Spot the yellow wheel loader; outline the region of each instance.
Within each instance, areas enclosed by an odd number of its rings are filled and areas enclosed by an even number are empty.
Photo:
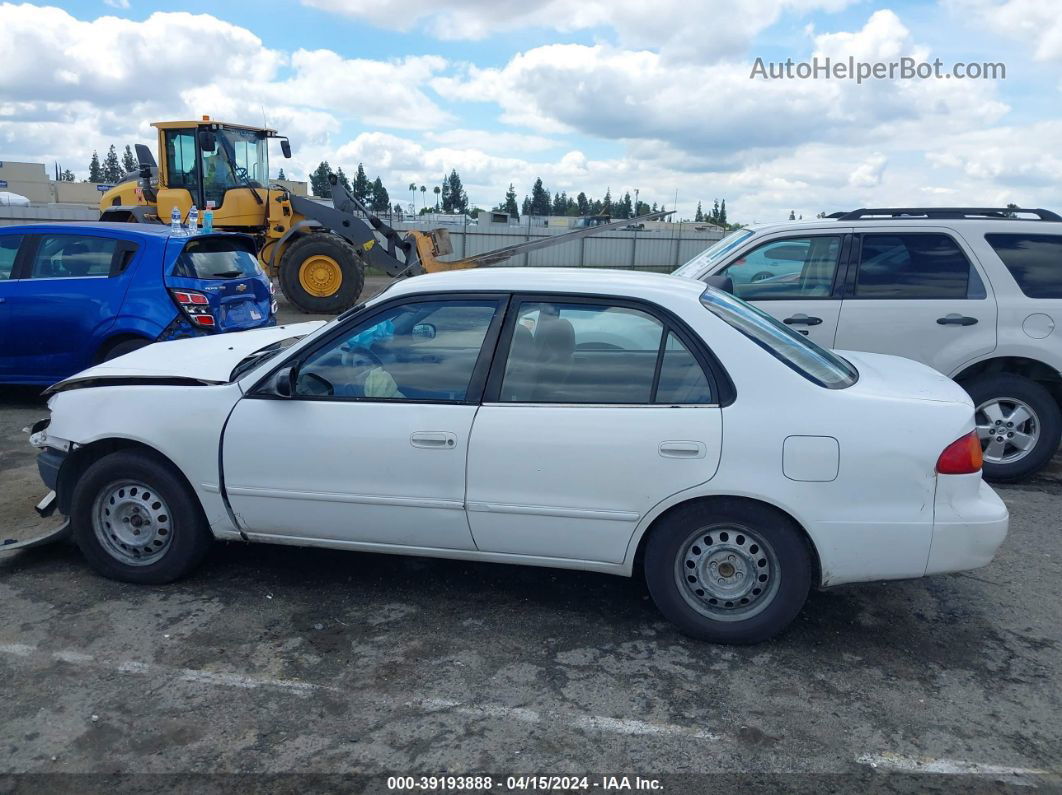
[[[205,116],[199,121],[157,122],[159,163],[146,145],[135,145],[140,168],[104,194],[100,202],[101,221],[169,223],[175,207],[185,224],[192,206],[198,207],[200,225],[208,208],[212,208],[214,229],[247,233],[256,239],[260,264],[294,305],[306,313],[338,313],[356,304],[363,287],[365,266],[373,266],[393,277],[497,264],[515,255],[632,223],[664,217],[667,211],[547,237],[454,261],[439,260],[453,252],[446,229],[396,231],[342,187],[331,174],[333,207],[295,194],[269,181],[268,140],[278,138],[284,158],[291,155],[289,140],[272,129],[217,122]]]

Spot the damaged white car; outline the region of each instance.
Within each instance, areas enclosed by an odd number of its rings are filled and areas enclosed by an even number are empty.
[[[721,642],[756,642],[783,630],[801,610],[810,588],[970,569],[988,564],[1007,532],[1007,509],[980,476],[981,456],[971,401],[955,383],[921,364],[887,355],[830,353],[742,301],[689,279],[624,272],[530,269],[489,269],[422,276],[402,282],[374,300],[331,321],[153,345],[79,374],[51,388],[51,419],[36,426],[41,474],[55,496],[47,505],[69,516],[74,538],[92,567],[106,576],[140,583],[170,582],[196,567],[215,538],[561,567],[645,578],[659,610],[690,635]]]

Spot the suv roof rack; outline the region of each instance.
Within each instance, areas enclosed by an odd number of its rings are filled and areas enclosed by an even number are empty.
[[[883,220],[904,220],[912,218],[943,219],[982,218],[1014,218],[1019,214],[1034,214],[1040,221],[1062,221],[1062,217],[1050,210],[1011,207],[997,208],[953,207],[909,207],[907,208],[862,208],[851,211],[842,211],[829,214],[825,218],[848,221],[872,218]]]

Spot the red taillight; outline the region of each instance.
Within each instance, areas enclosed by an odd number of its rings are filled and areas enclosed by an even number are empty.
[[[982,467],[983,459],[981,444],[976,432],[972,431],[970,433],[958,439],[946,447],[937,460],[936,471],[940,474],[970,474],[980,471]]]
[[[212,327],[216,325],[214,317],[210,311],[209,300],[205,294],[199,292],[187,290],[171,290],[171,294],[178,306],[189,318],[194,324],[204,327]]]

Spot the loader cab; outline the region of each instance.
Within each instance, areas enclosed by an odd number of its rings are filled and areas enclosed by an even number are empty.
[[[193,203],[203,211],[211,201],[214,207],[214,225],[220,228],[261,229],[266,223],[267,191],[269,180],[268,139],[277,135],[271,130],[223,124],[206,120],[200,122],[159,122],[159,150],[162,154],[157,205],[160,218],[165,222],[176,205],[185,219]]]

